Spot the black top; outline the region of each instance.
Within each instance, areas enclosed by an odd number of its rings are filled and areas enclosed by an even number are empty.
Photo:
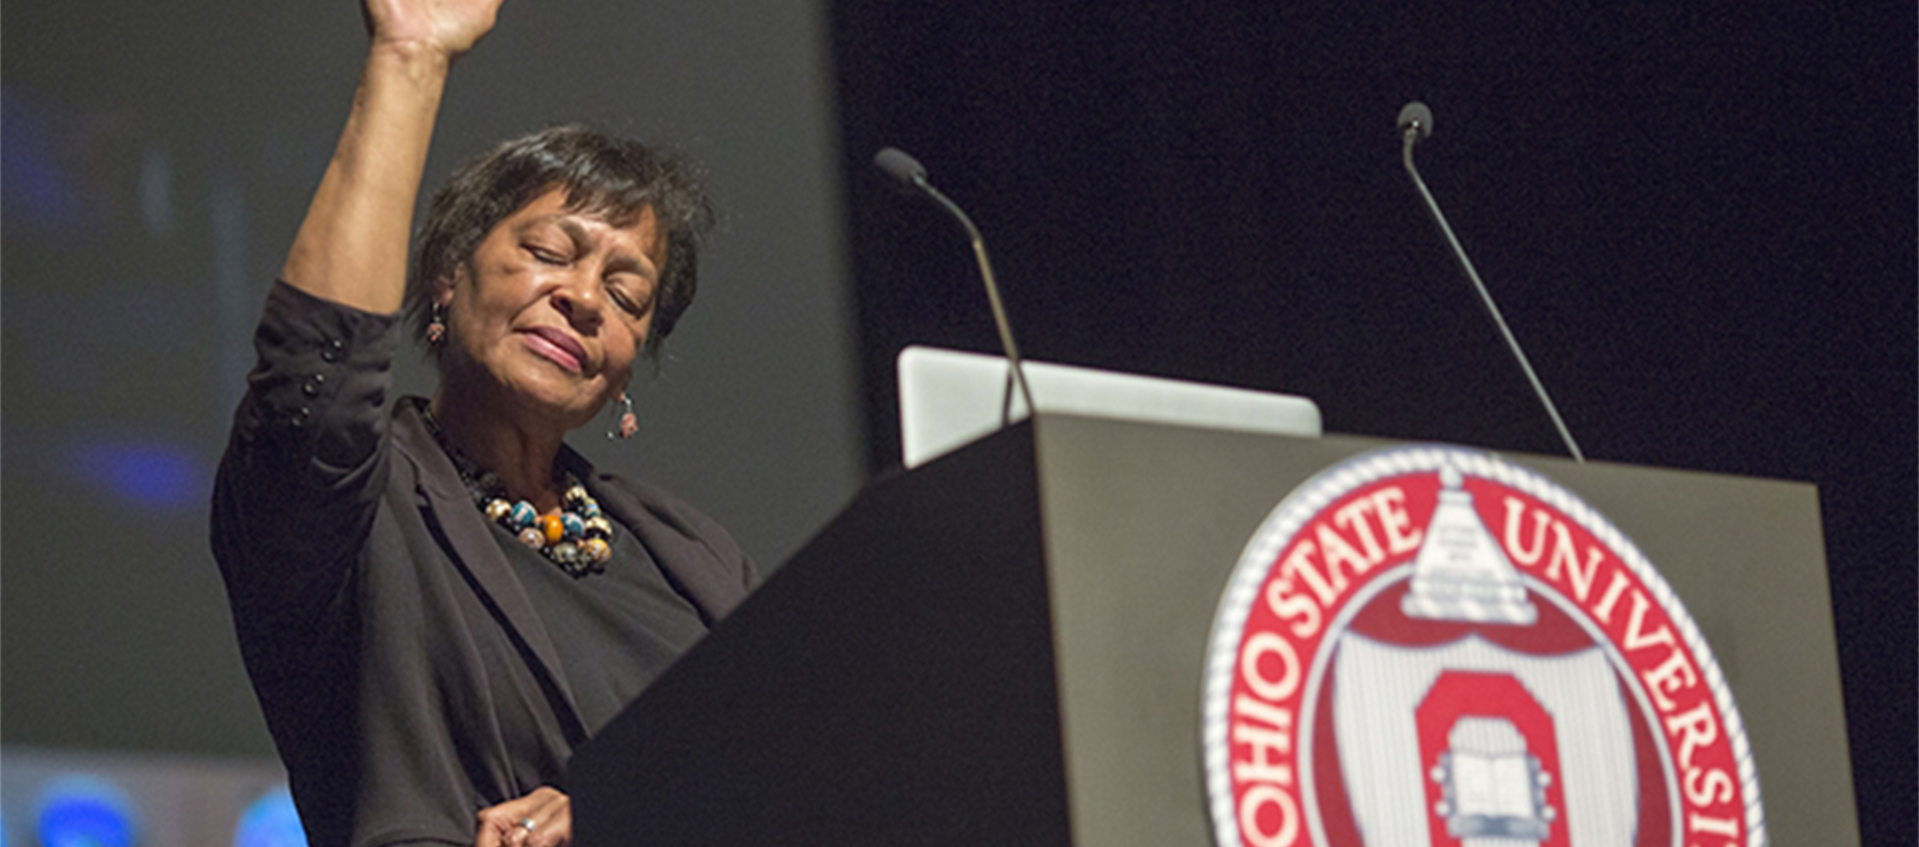
[[[611,538],[612,555],[602,573],[574,577],[496,522],[493,532],[525,587],[557,651],[579,715],[589,736],[596,733],[708,630],[693,605],[672,587],[654,560],[629,529],[618,526]]]

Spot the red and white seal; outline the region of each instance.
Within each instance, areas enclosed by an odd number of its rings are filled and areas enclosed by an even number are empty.
[[[1577,497],[1539,474],[1484,452],[1448,447],[1401,447],[1365,454],[1325,470],[1285,498],[1247,544],[1222,596],[1208,649],[1202,704],[1203,765],[1215,838],[1220,847],[1533,847],[1760,847],[1766,841],[1756,768],[1730,691],[1700,632],[1664,579],[1624,535]]]

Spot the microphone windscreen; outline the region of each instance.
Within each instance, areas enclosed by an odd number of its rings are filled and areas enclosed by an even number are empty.
[[[1422,102],[1414,101],[1405,105],[1399,113],[1397,121],[1398,130],[1403,134],[1409,127],[1415,128],[1420,140],[1430,137],[1432,133],[1433,117],[1430,108]]]
[[[926,178],[926,170],[914,157],[896,148],[888,147],[879,151],[874,158],[874,165],[900,189],[907,192],[918,193]]]

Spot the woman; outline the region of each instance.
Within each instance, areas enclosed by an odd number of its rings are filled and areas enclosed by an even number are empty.
[[[566,126],[508,143],[464,167],[434,200],[409,277],[407,229],[449,66],[491,27],[499,0],[368,0],[371,47],[349,121],[265,309],[256,341],[260,354],[221,466],[214,502],[213,546],[225,577],[244,656],[314,847],[405,844],[556,845],[570,842],[571,821],[562,772],[570,753],[746,595],[756,575],[723,529],[664,491],[597,472],[561,442],[623,393],[636,356],[656,348],[690,300],[705,205],[684,166],[633,143]],[[403,304],[437,364],[441,383],[431,400],[390,397],[389,365],[398,345]]]

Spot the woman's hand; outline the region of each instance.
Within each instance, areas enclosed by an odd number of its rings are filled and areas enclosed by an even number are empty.
[[[374,47],[395,46],[406,48],[428,48],[442,53],[449,59],[456,58],[474,46],[494,25],[497,11],[503,0],[363,0],[363,12]]]
[[[480,811],[477,816],[476,847],[560,847],[571,843],[570,798],[552,787],[542,786],[530,794]]]

